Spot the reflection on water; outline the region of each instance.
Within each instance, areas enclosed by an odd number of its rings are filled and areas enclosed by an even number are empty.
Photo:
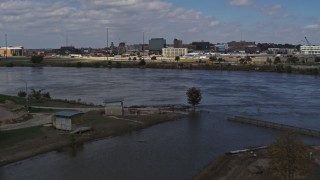
[[[47,153],[36,157],[0,168],[0,179],[189,179],[213,159],[228,151],[253,146],[266,145],[270,143],[279,132],[275,130],[234,123],[227,121],[228,117],[236,115],[246,116],[320,130],[320,124],[318,120],[320,103],[318,99],[320,95],[318,78],[311,76],[293,75],[270,73],[171,70],[127,69],[56,68],[44,68],[40,69],[26,68],[0,68],[0,93],[15,95],[24,85],[20,80],[27,80],[31,87],[44,88],[51,93],[53,97],[60,98],[76,99],[80,98],[85,101],[100,104],[102,99],[115,96],[125,98],[125,105],[131,105],[181,103],[186,104],[185,91],[192,86],[198,86],[203,92],[203,99],[202,104],[198,106],[198,112],[191,114],[187,119],[162,124],[140,131],[127,134],[122,136],[89,143],[84,145],[82,149],[75,154],[69,151]],[[319,144],[319,139],[305,138],[306,142],[313,144]]]

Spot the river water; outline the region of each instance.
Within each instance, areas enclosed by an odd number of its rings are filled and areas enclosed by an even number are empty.
[[[203,99],[197,114],[191,114],[185,119],[158,125],[139,131],[120,136],[87,143],[78,151],[71,153],[67,151],[51,152],[5,166],[0,168],[0,179],[190,179],[211,161],[228,151],[253,146],[269,145],[280,133],[275,130],[240,124],[227,121],[228,117],[239,115],[246,116],[313,129],[320,130],[319,112],[320,104],[319,77],[309,76],[272,73],[209,71],[178,70],[139,69],[61,68],[52,67],[38,68],[14,68],[0,68],[0,93],[16,95],[19,90],[24,90],[27,82],[28,87],[49,91],[53,98],[81,100],[89,103],[102,104],[102,100],[106,98],[120,97],[125,99],[125,105],[175,104],[179,103],[186,104],[186,98],[185,93],[188,88],[194,86],[201,88],[203,95]],[[304,137],[305,141],[310,144],[319,144],[319,139]]]

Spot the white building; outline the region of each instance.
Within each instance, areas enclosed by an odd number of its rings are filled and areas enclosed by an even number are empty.
[[[123,115],[124,110],[123,105],[123,101],[125,100],[121,99],[108,99],[104,101],[105,109],[105,115]]]
[[[170,57],[183,56],[187,54],[188,53],[188,49],[186,48],[163,48],[162,51],[162,55],[165,57]]]
[[[302,55],[320,55],[320,46],[301,46],[300,49]]]
[[[217,43],[219,44],[215,44],[215,51],[218,52],[226,52],[229,48],[227,43]]]
[[[77,111],[61,111],[56,113],[55,113],[52,119],[52,123],[55,128],[58,129],[72,131],[70,130],[74,129],[76,122],[78,116],[84,113],[82,113]]]
[[[0,56],[24,56],[25,52],[24,47],[22,46],[13,46],[15,47],[9,46],[11,47],[0,47]]]

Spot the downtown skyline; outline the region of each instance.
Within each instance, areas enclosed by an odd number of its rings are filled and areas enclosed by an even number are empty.
[[[144,31],[146,44],[150,38],[163,37],[171,44],[174,38],[182,39],[185,44],[194,41],[209,41],[213,43],[221,43],[244,40],[265,43],[280,43],[305,44],[304,37],[306,36],[312,44],[320,45],[320,17],[317,12],[320,2],[315,0],[304,2],[300,0],[271,0],[267,2],[260,0],[234,0],[214,1],[210,0],[194,1],[188,0],[184,1],[178,0],[94,0],[90,1],[80,0],[10,0],[0,3],[0,25],[1,39],[0,46],[5,46],[5,34],[7,34],[9,46],[21,45],[27,48],[57,48],[66,44],[78,47],[89,47],[98,48],[107,46],[107,27],[108,29],[108,41],[117,44],[122,41],[128,44],[142,44]]]

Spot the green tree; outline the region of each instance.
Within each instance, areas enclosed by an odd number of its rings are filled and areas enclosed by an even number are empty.
[[[213,65],[214,60],[215,61],[217,61],[217,58],[214,56],[210,56],[209,59],[209,61],[211,61]]]
[[[291,132],[286,132],[272,144],[270,146],[268,150],[269,151],[270,159],[268,170],[274,179],[293,180],[297,175],[306,175],[311,168],[312,164],[313,164],[309,154],[307,146],[298,138]]]
[[[274,64],[278,64],[282,62],[281,61],[280,57],[276,57],[274,60]]]
[[[174,60],[178,62],[180,60],[180,56],[176,56],[175,58],[176,59]]]
[[[200,89],[195,87],[192,87],[188,89],[186,93],[188,99],[188,103],[193,106],[194,111],[195,110],[195,106],[199,104],[200,104],[200,102],[202,98],[202,94]]]
[[[142,66],[146,65],[146,63],[144,59],[141,59],[139,63],[140,66]]]
[[[240,64],[245,64],[246,63],[246,59],[244,58],[242,58],[239,60]]]
[[[32,63],[41,63],[43,60],[43,56],[32,56],[31,59],[30,59]]]
[[[293,63],[294,64],[298,62],[299,60],[299,58],[295,57],[289,57],[287,60],[288,63]]]
[[[18,97],[22,97],[25,98],[27,94],[26,93],[25,91],[19,91],[18,93]]]
[[[39,101],[43,99],[51,99],[50,93],[48,92],[41,92],[45,89],[36,90],[33,88],[29,88],[31,89],[31,93],[29,94],[29,98],[32,99],[36,99],[34,100]]]
[[[218,58],[218,60],[219,64],[224,61],[226,61],[222,58]]]
[[[272,63],[272,62],[271,58],[267,57],[266,63],[267,62],[270,66]]]

